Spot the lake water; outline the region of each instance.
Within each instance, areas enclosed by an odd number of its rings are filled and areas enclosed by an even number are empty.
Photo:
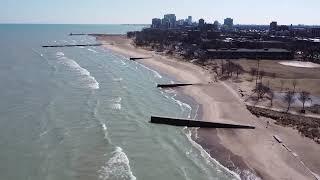
[[[173,90],[165,91],[155,88],[156,83],[169,83],[173,80],[165,75],[155,71],[135,62],[130,61],[101,47],[45,48],[40,47],[44,45],[96,43],[94,38],[89,36],[68,36],[69,33],[125,33],[130,30],[139,30],[144,26],[114,25],[0,25],[0,162],[0,179],[9,180],[37,180],[80,179],[87,180],[140,179],[144,180],[185,179],[203,180],[208,179],[231,179],[235,178],[232,174],[209,157],[190,137],[191,129],[149,124],[150,115],[159,115],[181,117],[194,117],[198,108],[196,104],[192,104],[192,100],[185,99]]]

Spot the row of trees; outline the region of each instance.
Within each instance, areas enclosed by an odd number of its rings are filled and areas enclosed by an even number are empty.
[[[273,101],[275,96],[275,92],[271,89],[269,85],[269,80],[266,86],[263,83],[263,78],[267,75],[268,75],[273,78],[272,79],[276,78],[276,74],[274,73],[268,73],[264,71],[260,70],[260,63],[258,59],[257,64],[257,68],[251,68],[249,73],[252,77],[252,81],[255,77],[256,79],[256,85],[254,89],[253,90],[257,95],[258,100],[261,99],[267,94],[269,95],[271,106],[273,106]],[[298,80],[294,80],[293,79],[292,84],[293,89],[286,92],[285,92],[283,99],[287,104],[287,113],[290,109],[291,105],[295,102],[296,88],[298,84]],[[310,93],[306,91],[299,92],[298,97],[298,98],[302,103],[303,106],[301,112],[305,114],[305,104],[309,99],[310,101]],[[280,80],[281,91],[282,93],[285,82],[284,80]]]
[[[227,75],[229,77],[233,77],[235,74],[237,79],[241,73],[242,74],[244,71],[243,67],[240,65],[233,62],[229,60],[228,59],[226,63],[224,63],[222,59],[221,62],[221,74],[222,76]]]
[[[288,106],[287,107],[287,112],[288,112],[291,106],[291,104],[295,102],[295,98],[294,98],[296,93],[294,92],[296,91],[290,91],[286,92],[286,93],[284,97],[284,99]],[[299,93],[298,98],[301,101],[303,105],[301,112],[304,113],[305,113],[305,104],[309,99],[310,101],[310,93],[305,91],[303,91]]]
[[[295,52],[300,56],[302,60],[307,61],[315,62],[316,63],[320,63],[320,47],[318,43],[317,42],[305,41],[299,41],[292,43],[292,44],[290,48],[293,52]]]
[[[264,85],[261,80],[261,82],[258,82],[257,85],[253,91],[256,93],[257,93],[258,100],[263,98],[265,94],[268,94],[270,99],[271,106],[273,106],[273,101],[275,96],[275,92],[268,86]],[[292,81],[293,89],[286,92],[285,93],[283,99],[284,103],[285,101],[287,105],[287,112],[290,110],[291,106],[296,100],[295,95],[296,97],[297,92],[296,91],[297,81],[295,80]],[[301,112],[304,113],[305,113],[305,103],[310,100],[310,93],[306,91],[302,91],[298,93],[298,95],[297,99],[301,101],[303,106]]]

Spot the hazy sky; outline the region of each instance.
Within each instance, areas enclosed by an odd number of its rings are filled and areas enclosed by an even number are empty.
[[[282,24],[320,24],[320,0],[0,0],[0,23],[67,23],[96,24],[151,23],[152,17],[161,17],[167,13],[175,13],[178,18],[185,18],[190,14],[196,19],[203,18],[207,21],[212,22],[215,20],[222,22],[225,17],[233,17],[235,24],[269,24],[271,20],[275,20]]]

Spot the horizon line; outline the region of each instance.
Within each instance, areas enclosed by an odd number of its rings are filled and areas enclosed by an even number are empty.
[[[3,22],[5,23],[0,22],[0,25],[151,25],[151,23],[33,23],[13,22]],[[268,26],[271,24],[234,24],[234,26],[241,25],[253,26],[257,25],[262,26]],[[320,26],[320,24],[292,24],[294,26]],[[286,26],[290,26],[291,24],[290,24]],[[211,24],[213,23],[208,23]],[[287,24],[282,24],[285,25]],[[280,25],[282,25],[281,23]]]

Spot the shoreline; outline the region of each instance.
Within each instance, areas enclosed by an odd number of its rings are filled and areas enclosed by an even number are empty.
[[[258,128],[254,131],[242,130],[215,130],[199,129],[198,134],[199,138],[192,137],[194,141],[203,147],[208,154],[215,159],[225,167],[239,174],[242,179],[248,179],[257,176],[263,179],[278,179],[282,178],[303,179],[315,179],[291,157],[286,153],[282,147],[276,145],[272,140],[272,134],[265,129],[265,123],[259,121],[250,113],[246,109],[240,98],[236,96],[235,92],[231,92],[230,88],[226,87],[225,83],[215,83],[210,85],[179,88],[183,95],[189,96],[193,99],[202,107],[198,113],[198,119],[212,121],[228,123],[231,122],[254,125]],[[192,81],[192,83],[206,83],[214,81],[210,73],[197,66],[190,63],[178,61],[174,59],[159,55],[147,50],[136,48],[130,44],[130,41],[124,36],[116,36],[102,36],[96,37],[98,41],[104,42],[104,47],[116,53],[127,57],[152,56],[153,58],[139,61],[139,63],[173,77],[180,81]],[[234,110],[232,113],[225,109]],[[320,170],[315,172],[319,173]]]

